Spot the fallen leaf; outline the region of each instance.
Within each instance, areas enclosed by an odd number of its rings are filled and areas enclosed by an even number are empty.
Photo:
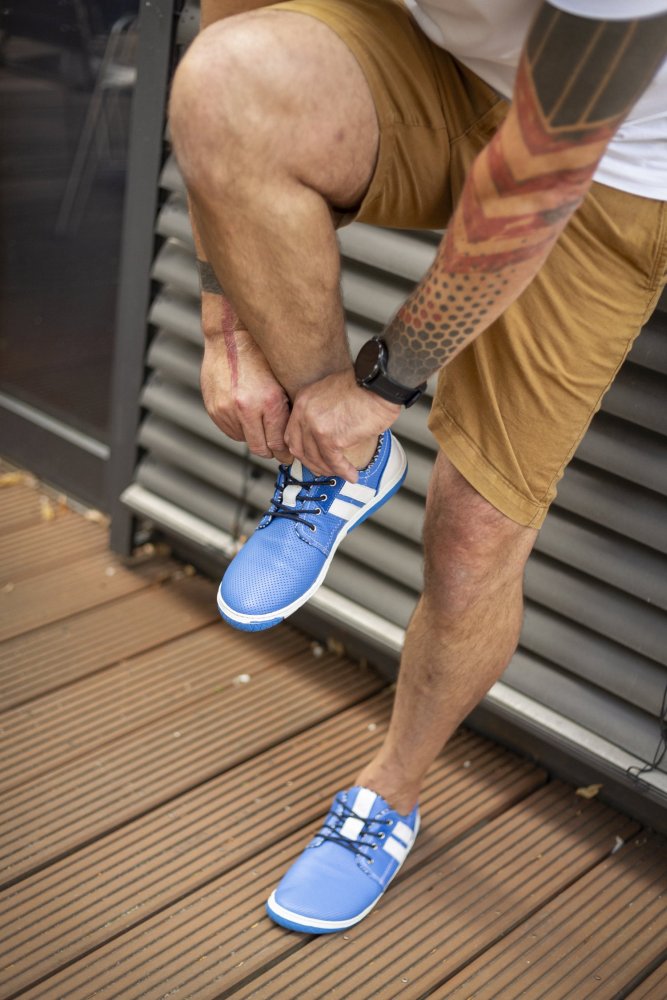
[[[50,499],[43,495],[40,498],[40,509],[41,519],[44,521],[50,521],[56,518],[56,511]]]
[[[603,785],[601,784],[593,784],[588,786],[578,788],[576,791],[577,795],[586,799],[591,799],[597,796]]]
[[[96,523],[105,524],[108,522],[108,518],[100,511],[95,509],[87,509],[83,515],[84,519]]]
[[[7,472],[0,475],[0,487],[8,487],[24,483],[26,479],[25,473],[18,471],[13,471],[11,472]]]
[[[326,647],[329,653],[339,656],[345,656],[345,648],[343,644],[339,639],[329,636],[326,640]]]

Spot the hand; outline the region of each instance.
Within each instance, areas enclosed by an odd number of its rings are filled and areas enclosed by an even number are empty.
[[[353,371],[350,369],[335,373],[301,390],[296,396],[285,434],[285,440],[293,456],[300,459],[315,475],[336,475],[354,483],[358,478],[358,471],[345,455],[375,437],[392,425],[400,413],[401,407],[388,401],[357,385]]]
[[[289,416],[289,399],[274,376],[260,348],[247,331],[238,329],[232,334],[236,355],[230,358],[225,340],[221,334],[205,337],[205,348],[201,374],[201,389],[207,412],[216,425],[234,440],[245,441],[252,453],[265,458],[276,458],[287,465],[293,460],[286,445],[284,435]]]

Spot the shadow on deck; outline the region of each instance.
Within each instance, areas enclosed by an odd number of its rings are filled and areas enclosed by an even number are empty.
[[[105,526],[43,496],[37,484],[5,474],[0,495],[0,690],[2,854],[0,997],[82,998],[260,998],[278,1000],[421,998],[583,1000],[664,1000],[667,995],[667,846],[632,820],[548,777],[543,770],[462,729],[433,767],[422,798],[423,828],[413,851],[390,891],[363,923],[343,934],[311,937],[277,928],[265,915],[263,903],[283,871],[317,829],[334,793],[350,783],[360,763],[378,746],[387,723],[392,694],[379,674],[315,643],[286,625],[266,634],[236,634],[218,621],[213,584],[150,549],[127,565],[107,551]]]

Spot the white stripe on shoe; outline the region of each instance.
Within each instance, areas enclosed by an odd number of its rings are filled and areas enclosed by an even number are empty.
[[[340,830],[340,835],[352,840],[356,840],[364,825],[364,821],[369,815],[372,807],[377,797],[377,794],[366,788],[360,788],[353,803],[349,806],[360,818],[352,817],[348,817],[343,824]]]
[[[383,850],[389,854],[401,865],[405,859],[409,850],[409,846],[405,846],[391,836],[390,836],[383,845]]]
[[[349,521],[360,513],[361,508],[357,505],[336,498],[331,504],[327,512],[346,521]]]
[[[376,491],[374,488],[357,483],[345,482],[339,492],[340,496],[351,498],[365,504],[374,498]]]
[[[284,487],[282,501],[284,505],[292,508],[296,508],[296,498],[303,488],[300,484],[292,484]],[[303,468],[300,460],[294,458],[290,470],[290,474],[295,478],[301,480],[303,475]]]
[[[401,821],[398,821],[395,825],[392,831],[392,836],[397,837],[404,843],[409,846],[411,844],[413,837],[413,831],[409,826]]]

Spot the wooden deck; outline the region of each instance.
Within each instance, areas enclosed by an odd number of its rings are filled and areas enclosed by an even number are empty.
[[[667,845],[635,821],[549,778],[543,770],[462,729],[432,769],[422,798],[423,830],[395,884],[367,920],[346,933],[315,938],[279,929],[264,914],[263,903],[282,873],[317,828],[334,792],[350,783],[358,767],[380,742],[388,717],[392,693],[381,676],[287,627],[254,636],[235,633],[217,621],[213,584],[149,547],[127,566],[107,551],[105,525],[44,496],[39,486],[3,476],[0,492],[0,621],[1,793],[0,996],[54,1000],[175,998],[285,1000],[423,998],[474,1000],[666,1000],[667,990]]]

